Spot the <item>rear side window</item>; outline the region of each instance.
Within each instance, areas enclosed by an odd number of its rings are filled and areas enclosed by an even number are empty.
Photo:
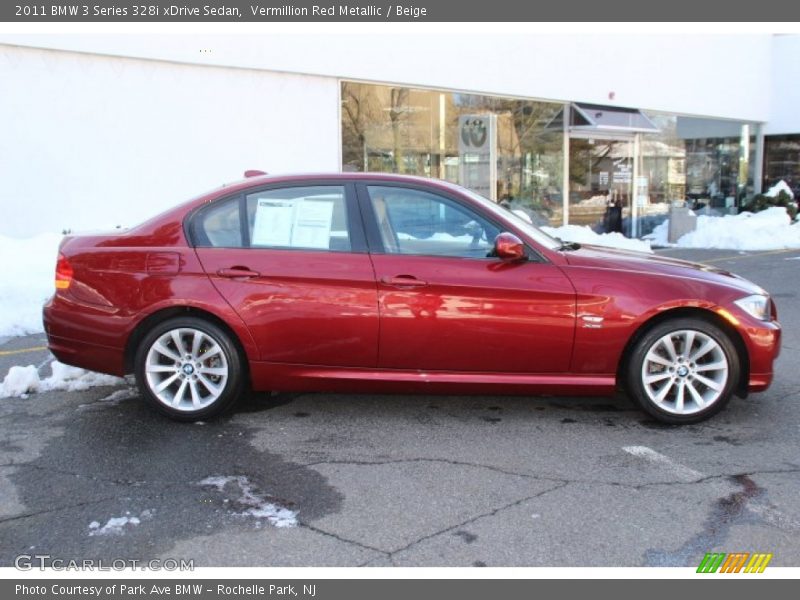
[[[289,248],[346,251],[352,250],[346,209],[345,190],[344,186],[303,186],[260,191],[247,196],[246,201],[250,243],[251,248]]]
[[[217,247],[238,248],[243,246],[239,198],[233,198],[212,205],[201,212],[193,223],[193,237],[197,246],[206,247]]]

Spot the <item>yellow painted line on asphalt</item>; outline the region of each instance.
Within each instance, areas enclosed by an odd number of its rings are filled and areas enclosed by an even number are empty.
[[[4,351],[0,351],[0,356],[5,356],[35,352],[43,351],[49,349],[45,346],[36,346],[38,347],[33,347],[21,349]]]
[[[701,260],[702,263],[712,263],[729,260],[745,258],[778,254],[785,253],[798,252],[798,249],[781,249],[778,250],[758,252],[750,254],[740,254],[712,259],[706,260]]]

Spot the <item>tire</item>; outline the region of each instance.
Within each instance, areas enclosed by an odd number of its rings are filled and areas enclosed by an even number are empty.
[[[728,334],[715,324],[700,318],[676,318],[654,326],[634,346],[628,367],[626,380],[628,392],[644,411],[659,421],[670,424],[686,424],[700,422],[720,412],[730,400],[740,379],[741,363],[736,347]]]
[[[212,418],[228,410],[242,394],[247,380],[242,357],[230,334],[211,322],[195,317],[179,317],[160,322],[144,336],[136,350],[134,365],[136,380],[143,397],[156,410],[178,421],[190,422]],[[182,350],[179,354],[176,350],[179,342]]]

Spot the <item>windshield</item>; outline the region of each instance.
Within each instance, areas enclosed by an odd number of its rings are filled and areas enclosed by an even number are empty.
[[[494,202],[472,191],[465,188],[459,188],[460,192],[465,193],[470,197],[495,214],[505,217],[510,216],[514,219],[515,225],[538,243],[547,248],[553,250],[561,248],[562,242],[549,235],[540,229],[528,222],[512,211],[505,209]]]

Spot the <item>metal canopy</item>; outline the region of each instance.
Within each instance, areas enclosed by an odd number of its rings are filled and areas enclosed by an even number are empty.
[[[645,115],[638,109],[582,103],[571,103],[569,114],[569,132],[586,135],[590,134],[621,135],[637,133],[655,133],[661,130]],[[547,125],[546,129],[563,129],[564,111],[562,108]]]
[[[634,109],[590,104],[572,103],[570,131],[587,131],[633,133],[654,133],[659,131],[658,127],[645,115],[640,110]]]

